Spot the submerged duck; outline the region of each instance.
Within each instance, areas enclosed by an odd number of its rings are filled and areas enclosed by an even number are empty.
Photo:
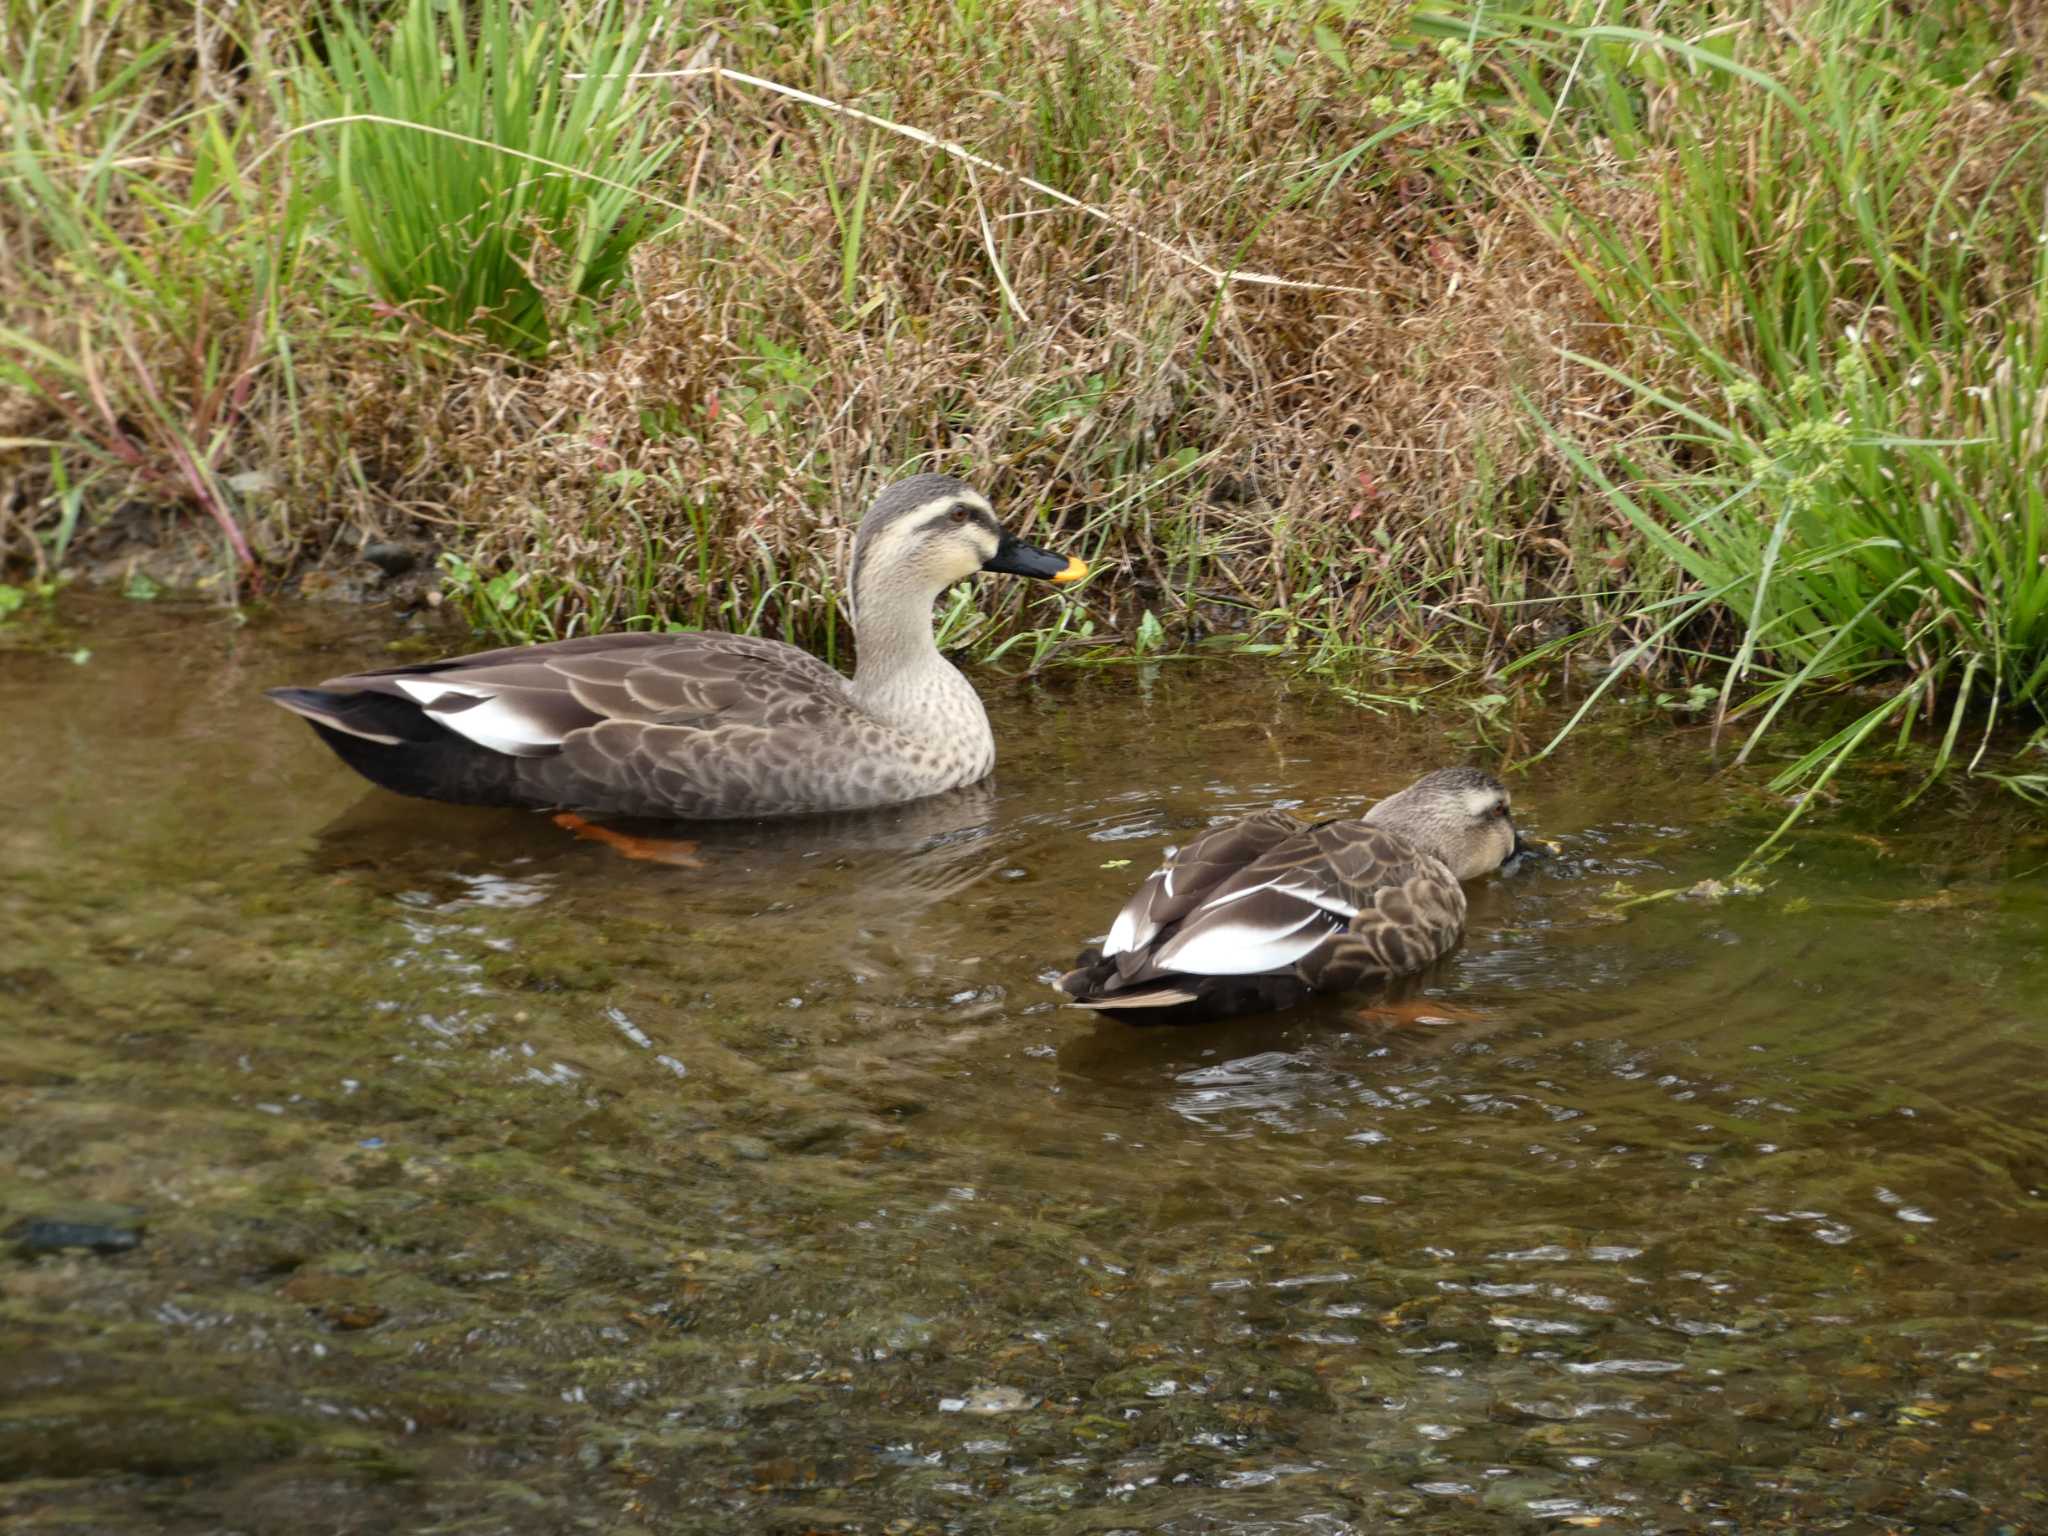
[[[1173,853],[1120,910],[1102,947],[1085,950],[1056,985],[1079,1005],[1139,1022],[1192,1022],[1290,1007],[1312,993],[1342,991],[1423,969],[1452,950],[1461,935],[1468,905],[1460,883],[1487,874],[1528,848],[1512,821],[1508,792],[1496,778],[1478,769],[1439,768],[1371,808],[1362,818],[1307,824],[1276,808],[1211,831]]]
[[[959,479],[926,473],[887,487],[865,515],[854,542],[850,586],[858,665],[852,678],[778,640],[718,633],[623,633],[586,637],[336,677],[318,686],[271,688],[267,696],[303,718],[349,766],[379,785],[403,794],[459,803],[544,808],[624,817],[715,819],[861,810],[919,799],[983,779],[993,768],[995,743],[973,686],[938,652],[933,633],[933,602],[945,588],[980,570],[1071,582],[1087,574],[1086,564],[1023,544],[999,525],[986,498]]]

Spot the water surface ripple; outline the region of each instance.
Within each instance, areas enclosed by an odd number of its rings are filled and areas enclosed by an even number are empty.
[[[0,776],[14,810],[0,829],[0,1220],[143,1225],[129,1252],[0,1250],[0,1513],[91,1531],[319,1530],[1347,1533],[1522,1530],[2048,1530],[2040,1445],[2048,1425],[2047,837],[2008,802],[1930,799],[1900,824],[1842,806],[1751,896],[1618,907],[1616,898],[1722,876],[1772,812],[1744,783],[1711,775],[1700,733],[1596,729],[1513,786],[1556,859],[1477,888],[1465,947],[1410,991],[1440,1012],[1392,1025],[1356,999],[1198,1030],[1137,1031],[1060,1008],[1046,982],[1170,843],[1276,799],[1335,814],[1468,752],[1450,715],[1380,719],[1266,669],[1211,664],[1028,684],[983,678],[1004,760],[987,786],[866,820],[704,831],[701,870],[629,863],[534,816],[438,808],[367,790],[257,690],[374,661],[382,640],[303,613],[236,628],[211,615],[75,604],[93,646],[0,651]]]

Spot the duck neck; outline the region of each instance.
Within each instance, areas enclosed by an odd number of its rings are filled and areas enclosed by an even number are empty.
[[[1368,810],[1361,819],[1400,834],[1421,852],[1437,859],[1456,875],[1458,870],[1454,840],[1443,835],[1442,825],[1433,817],[1414,813],[1411,805],[1397,795],[1380,802]]]
[[[911,737],[980,753],[992,740],[985,713],[970,683],[940,654],[933,633],[932,606],[937,596],[877,582],[856,595],[854,628],[858,660],[851,688],[854,701],[867,713]]]

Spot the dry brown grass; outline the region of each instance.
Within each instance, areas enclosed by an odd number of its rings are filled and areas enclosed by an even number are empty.
[[[273,317],[290,338],[291,378],[273,353],[217,447],[211,474],[261,487],[232,506],[271,571],[350,557],[368,539],[411,539],[460,553],[481,571],[522,570],[540,622],[561,629],[653,612],[707,622],[739,583],[785,582],[757,616],[790,631],[820,633],[843,533],[885,476],[931,466],[974,477],[1018,520],[1041,517],[1106,567],[1106,587],[1172,615],[1209,599],[1208,620],[1299,606],[1304,586],[1343,585],[1343,615],[1459,611],[1506,640],[1498,571],[1534,572],[1553,590],[1580,588],[1591,511],[1549,466],[1510,389],[1560,409],[1579,386],[1551,351],[1587,315],[1573,277],[1530,216],[1470,191],[1450,204],[1417,155],[1439,129],[1418,129],[1311,206],[1279,207],[1297,176],[1380,126],[1366,105],[1375,68],[1403,63],[1375,24],[1343,28],[1350,75],[1313,46],[1309,20],[1189,3],[1087,20],[1066,6],[1016,3],[965,30],[952,13],[912,3],[819,7],[810,27],[771,28],[765,13],[672,40],[673,61],[733,63],[955,140],[1219,266],[1251,266],[1366,294],[1226,287],[1130,234],[896,136],[723,81],[674,85],[670,129],[685,140],[666,193],[734,234],[687,222],[638,253],[634,284],[594,331],[531,368],[339,303],[316,276],[347,256],[311,230],[307,263]],[[245,159],[280,132],[267,95],[233,74],[226,30],[199,36],[156,12],[173,52],[154,88],[182,112],[204,97],[239,113]],[[52,510],[45,456],[10,458],[0,556],[19,566]],[[94,507],[179,500],[160,454],[96,484]],[[11,284],[46,335],[60,334],[61,287],[17,280],[33,243],[33,214],[15,222]],[[230,27],[280,58],[291,41],[285,9],[247,4]],[[871,179],[852,286],[841,283],[848,200],[865,167]],[[170,398],[197,396],[163,335],[132,377],[164,376]],[[64,422],[20,396],[5,407],[17,436],[62,436]]]
[[[1368,101],[1392,73],[1441,71],[1436,57],[1389,44],[1391,16],[1343,25],[1317,46],[1313,16],[1186,1],[1108,16],[1027,2],[965,25],[956,9],[907,1],[762,11],[669,40],[673,62],[734,64],[920,128],[1047,182],[1217,266],[1251,267],[1362,293],[1223,286],[1139,238],[924,147],[724,80],[677,84],[668,127],[684,141],[663,192],[734,235],[691,221],[637,253],[634,283],[588,331],[532,367],[367,311],[324,281],[349,260],[317,226],[269,321],[289,340],[289,375],[276,349],[214,448],[213,479],[259,485],[233,507],[272,572],[350,560],[369,538],[410,539],[521,580],[505,626],[557,632],[649,615],[825,636],[844,533],[885,477],[923,467],[963,473],[1105,569],[1092,590],[1210,627],[1279,614],[1360,638],[1396,622],[1510,647],[1599,610],[1597,597],[1550,608],[1517,600],[1602,590],[1615,576],[1609,515],[1561,474],[1516,392],[1554,419],[1587,414],[1612,390],[1559,364],[1558,346],[1597,347],[1581,286],[1532,214],[1470,181],[1451,192],[1429,165],[1453,127],[1399,135],[1320,197],[1288,207],[1288,193],[1312,167],[1383,127]],[[157,89],[229,104],[245,161],[280,132],[269,95],[231,72],[219,31],[194,44],[185,27]],[[53,513],[46,455],[11,456],[0,555],[18,566]],[[96,486],[94,506],[177,497],[160,455]],[[276,58],[288,49],[288,13],[250,3],[230,20]],[[50,335],[62,330],[61,285],[17,281]],[[63,435],[51,412],[17,399],[5,410],[20,436]],[[850,205],[864,172],[871,178],[851,284],[842,267]],[[177,380],[174,333],[132,371]]]
[[[1125,100],[1089,171],[1067,189],[1207,259],[1367,292],[1302,292],[1216,284],[1140,240],[915,145],[730,85],[685,85],[675,105],[689,203],[741,235],[738,244],[689,228],[644,251],[617,331],[538,372],[416,365],[410,388],[393,394],[384,357],[326,431],[365,448],[393,505],[435,500],[480,568],[521,570],[558,628],[589,612],[610,623],[646,608],[701,621],[730,595],[733,578],[790,580],[763,617],[805,633],[821,622],[842,537],[884,477],[917,467],[969,475],[1018,518],[1040,516],[1107,569],[1114,590],[1169,614],[1294,610],[1310,585],[1343,585],[1337,615],[1472,620],[1492,642],[1515,640],[1521,576],[1562,592],[1606,584],[1606,568],[1584,569],[1602,518],[1556,474],[1513,391],[1560,412],[1585,388],[1554,351],[1588,317],[1578,284],[1546,233],[1524,211],[1475,193],[1448,204],[1399,139],[1378,166],[1311,205],[1275,212],[1281,192],[1310,165],[1378,127],[1360,90],[1311,53],[1293,78],[1187,123],[1180,101]],[[890,33],[887,12],[872,12],[855,40],[772,62],[807,88],[851,93],[845,75],[905,38],[877,110],[1020,168],[1044,169],[1048,141],[945,50],[936,28]],[[1126,90],[1156,76],[1187,42],[1172,10],[1119,19],[1072,71],[1108,70]],[[876,159],[851,306],[842,302],[842,231],[830,189],[853,189],[868,155]],[[1064,20],[1039,6],[1011,15],[997,50],[1015,58],[1058,59]],[[1275,39],[1242,13],[1206,45],[1229,59],[1265,58]],[[650,544],[671,559],[649,593],[638,569]],[[703,568],[691,555],[702,530],[721,553]],[[1378,45],[1353,38],[1362,65]]]

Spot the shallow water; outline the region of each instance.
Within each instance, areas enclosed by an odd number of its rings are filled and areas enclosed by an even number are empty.
[[[1440,1011],[1424,1023],[1363,1016],[1371,998],[1189,1031],[1135,1030],[1060,1008],[1046,983],[1171,842],[1277,798],[1340,813],[1465,750],[1449,717],[1376,718],[1271,668],[1208,664],[1026,684],[984,677],[1004,762],[982,789],[862,822],[705,833],[700,871],[630,862],[529,815],[438,808],[369,791],[257,690],[373,663],[388,637],[306,613],[236,627],[209,613],[72,602],[84,640],[1,652],[0,1228],[28,1219],[142,1232],[129,1251],[0,1251],[0,1515],[88,1531],[1378,1532],[1542,1529],[2020,1531],[2048,1528],[2048,1085],[2048,836],[2006,801],[1925,803],[1900,825],[1840,808],[1750,897],[1618,902],[1726,873],[1773,813],[1738,781],[1709,776],[1701,734],[1620,722],[1514,781],[1520,817],[1559,857],[1476,888],[1467,944],[1412,991]]]

